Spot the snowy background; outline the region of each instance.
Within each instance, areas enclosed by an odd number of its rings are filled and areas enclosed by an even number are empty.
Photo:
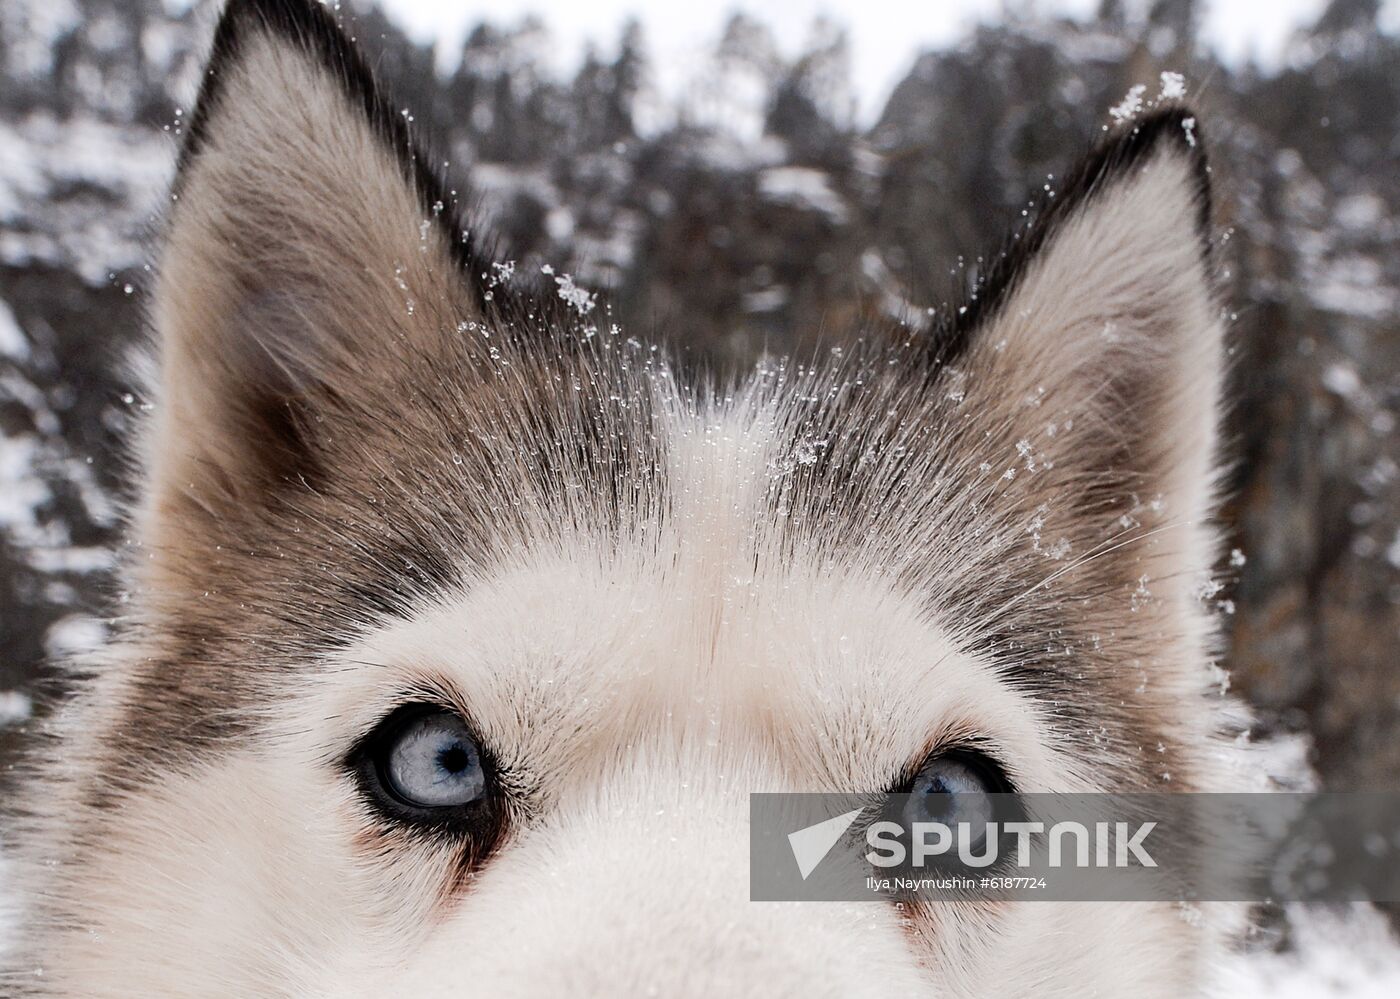
[[[469,179],[500,238],[500,257],[532,267],[548,261],[604,294],[630,333],[669,340],[691,357],[742,364],[764,349],[808,351],[858,310],[934,306],[969,279],[1035,189],[1066,167],[1135,84],[1156,92],[1163,71],[1180,72],[1209,132],[1220,199],[1218,238],[1232,287],[1231,546],[1211,598],[1226,616],[1232,684],[1259,712],[1259,738],[1287,746],[1278,775],[1338,789],[1400,785],[1400,320],[1400,2],[1371,0],[965,2],[767,0],[734,7],[621,0],[495,0],[488,5],[392,0],[385,12],[354,3],[356,36],[456,177]],[[111,546],[119,542],[120,442],[136,405],[117,362],[138,335],[149,277],[144,239],[161,202],[216,7],[179,0],[0,0],[0,780],[33,712],[44,659],[95,645],[121,596],[110,588]],[[1331,980],[1343,994],[1398,994],[1400,966],[1385,914],[1271,914],[1223,993],[1316,994]]]

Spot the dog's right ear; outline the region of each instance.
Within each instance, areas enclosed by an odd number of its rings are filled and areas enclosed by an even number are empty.
[[[154,297],[160,367],[155,424],[146,442],[150,488],[143,526],[147,541],[164,548],[170,531],[199,530],[191,519],[266,505],[279,490],[315,479],[318,461],[316,431],[322,408],[351,393],[361,399],[398,393],[433,347],[484,311],[484,298],[465,233],[456,222],[452,204],[411,143],[405,119],[378,91],[367,67],[324,8],[312,0],[231,0],[217,30],[208,69],[180,162]]]

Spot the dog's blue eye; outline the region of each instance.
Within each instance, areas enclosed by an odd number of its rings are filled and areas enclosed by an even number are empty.
[[[470,803],[484,796],[487,782],[480,751],[465,722],[453,712],[438,710],[409,718],[387,738],[380,764],[382,777],[391,792],[407,804],[421,808],[456,808]]]
[[[981,755],[962,751],[955,751],[933,757],[924,763],[908,787],[909,798],[905,806],[905,821],[910,822],[941,823],[955,829],[959,823],[968,822],[974,831],[980,830],[995,817],[995,799],[989,796],[1008,791],[1009,786],[995,764]]]

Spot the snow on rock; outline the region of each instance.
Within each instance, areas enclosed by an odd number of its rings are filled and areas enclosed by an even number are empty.
[[[1400,306],[1396,289],[1386,283],[1384,269],[1379,261],[1369,256],[1358,254],[1340,255],[1324,264],[1311,287],[1311,295],[1316,305],[1325,310],[1371,319],[1382,319],[1394,313]]]
[[[105,546],[75,545],[73,526],[56,508],[65,495],[76,498],[87,521],[108,527],[116,523],[116,508],[98,483],[92,464],[78,455],[64,435],[60,390],[43,388],[30,379],[30,339],[5,301],[0,303],[0,402],[15,418],[0,425],[0,527],[10,558],[21,558],[29,567],[54,579],[63,574],[84,574],[107,570],[112,564],[112,553]]]
[[[27,547],[36,547],[55,543],[60,540],[53,532],[52,526],[44,523],[39,510],[52,496],[50,488],[36,468],[42,445],[35,435],[24,434],[11,437],[0,437],[0,527],[8,532],[11,542]]]
[[[0,301],[0,356],[22,361],[29,355],[29,343],[13,312],[5,302]]]
[[[173,171],[175,143],[165,133],[106,122],[93,117],[60,118],[37,111],[16,121],[0,120],[0,263],[10,266],[42,264],[75,270],[89,285],[105,284],[112,272],[138,266],[145,261],[144,237]]]
[[[113,557],[108,549],[73,545],[70,527],[61,519],[51,515],[50,506],[55,497],[50,478],[70,484],[81,500],[88,516],[94,523],[112,525],[117,515],[111,500],[96,484],[91,466],[69,453],[67,444],[59,438],[21,432],[13,436],[0,436],[0,530],[5,530],[7,543],[26,554],[28,563],[43,573],[85,573],[109,569]]]
[[[79,613],[65,616],[50,626],[44,635],[45,654],[52,660],[60,660],[101,648],[107,636],[107,628],[100,619]]]
[[[787,146],[782,140],[772,136],[765,136],[755,141],[742,140],[727,132],[717,131],[694,131],[679,143],[694,160],[710,169],[721,172],[739,173],[782,163],[787,157]]]
[[[766,169],[758,177],[758,188],[761,195],[771,201],[823,214],[835,224],[841,224],[846,221],[848,213],[845,201],[832,187],[830,176],[822,170],[800,166],[783,166]]]
[[[744,293],[742,300],[742,307],[745,312],[754,313],[772,312],[782,308],[790,300],[790,292],[786,287],[776,285]]]
[[[1336,362],[1324,369],[1321,378],[1322,385],[1335,394],[1347,400],[1356,400],[1363,395],[1364,391],[1360,378],[1354,367],[1343,362]]]
[[[1289,936],[1287,949],[1272,951],[1247,941],[1215,968],[1205,994],[1220,999],[1323,999],[1334,996],[1385,998],[1400,993],[1400,942],[1390,930],[1386,917],[1368,902],[1328,907],[1300,904],[1285,905]],[[1232,769],[1240,787],[1255,791],[1311,792],[1320,790],[1318,776],[1309,763],[1313,740],[1305,734],[1278,734],[1255,742],[1242,735],[1233,753],[1219,761]]]
[[[57,47],[62,38],[82,24],[82,14],[74,0],[7,0],[0,8],[0,32],[14,37],[16,41],[10,48],[5,69],[20,78],[41,79],[52,71],[57,54]]]
[[[32,701],[28,695],[19,691],[8,690],[0,692],[0,729],[26,721],[31,717],[33,708]]]
[[[510,199],[526,195],[544,206],[552,207],[563,203],[563,197],[545,167],[523,167],[518,165],[494,163],[481,161],[470,165],[470,177],[474,189],[480,197],[480,204],[473,206],[484,222],[491,223],[508,205]]]
[[[1296,905],[1286,906],[1292,947],[1282,952],[1245,952],[1232,955],[1222,965],[1208,995],[1231,999],[1320,999],[1345,996],[1354,999],[1388,999],[1400,993],[1400,947],[1384,916],[1368,903],[1358,903],[1337,909]]]

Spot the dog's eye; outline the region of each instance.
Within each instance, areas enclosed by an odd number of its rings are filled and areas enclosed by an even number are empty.
[[[381,745],[380,771],[389,790],[409,804],[421,808],[441,808],[460,807],[481,797],[487,785],[479,749],[462,719],[452,712],[440,710],[407,718]]]
[[[941,823],[953,828],[966,821],[974,831],[983,828],[997,817],[996,799],[990,796],[1010,793],[1012,789],[1009,781],[999,766],[984,754],[969,750],[951,750],[929,757],[905,788],[909,796],[904,809],[906,823]]]
[[[457,713],[435,705],[413,704],[402,707],[383,720],[352,754],[351,765],[358,773],[364,790],[378,806],[396,820],[454,825],[465,819],[479,818],[486,805],[490,783],[488,761],[466,722]]]

